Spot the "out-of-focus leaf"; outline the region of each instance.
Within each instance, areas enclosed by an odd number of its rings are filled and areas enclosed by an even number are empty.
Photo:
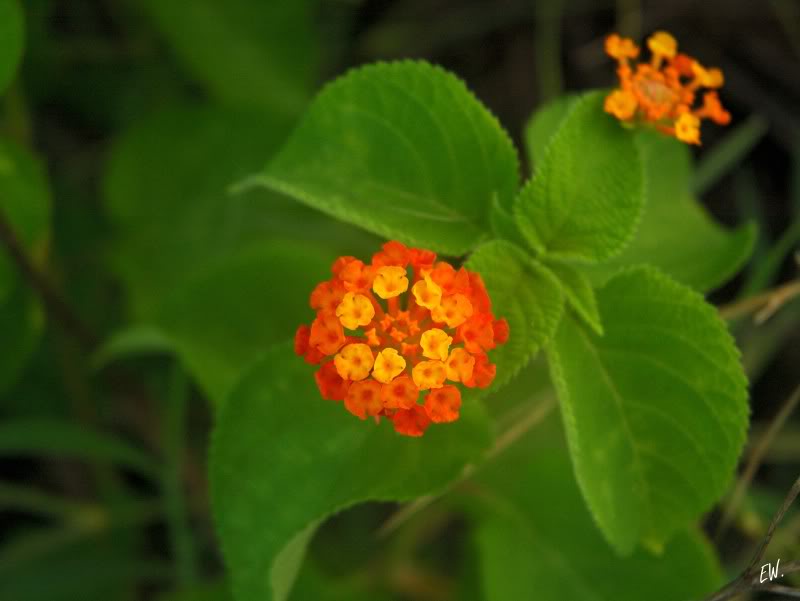
[[[176,591],[164,594],[158,597],[158,601],[232,601],[232,599],[227,582],[220,580],[220,581],[198,585]]]
[[[232,184],[263,165],[264,158],[275,150],[285,132],[263,123],[257,113],[198,107],[179,107],[159,113],[136,125],[119,140],[113,149],[105,182],[105,193],[116,230],[115,265],[126,286],[135,317],[141,322],[151,321],[165,299],[187,282],[213,269],[235,253],[273,237],[292,238],[314,247],[330,248],[342,254],[357,254],[374,251],[377,244],[354,228],[336,222],[315,211],[272,193],[258,190],[233,195],[228,191]]]
[[[546,104],[536,111],[526,125],[524,134],[526,149],[529,161],[535,170],[538,162],[542,161],[546,153],[547,146],[562,123],[578,98],[573,95],[566,95]]]
[[[405,62],[371,65],[351,71],[326,87],[312,103],[296,131],[264,172],[250,181],[287,194],[308,205],[373,232],[451,255],[465,254],[489,235],[489,215],[493,200],[498,199],[500,206],[508,212],[519,182],[516,150],[499,123],[458,78],[442,69],[423,62]]]
[[[23,52],[24,34],[24,22],[22,9],[18,0],[0,0],[0,95],[4,92],[14,77]]]
[[[476,460],[489,445],[488,423],[482,407],[473,401],[464,404],[459,422],[430,428],[420,440],[398,436],[386,421],[379,425],[358,420],[337,403],[321,399],[313,378],[313,369],[303,363],[287,344],[275,347],[245,375],[229,396],[219,417],[213,440],[211,456],[211,483],[214,514],[237,601],[282,601],[288,585],[286,574],[297,570],[298,554],[294,548],[294,561],[281,560],[282,573],[276,573],[276,559],[293,539],[309,536],[308,526],[344,508],[366,500],[404,500],[440,490],[459,475],[466,463]]]
[[[171,338],[156,326],[152,325],[133,325],[114,334],[102,344],[92,357],[92,364],[95,369],[99,369],[116,360],[133,356],[152,354],[163,354],[174,351]]]
[[[157,318],[158,325],[165,333],[194,376],[217,404],[222,402],[230,388],[250,364],[273,345],[291,338],[299,325],[313,321],[313,314],[308,301],[311,292],[317,283],[330,277],[329,267],[335,257],[311,246],[289,241],[268,241],[244,250],[194,278],[165,302]]]
[[[632,134],[602,110],[603,94],[594,92],[577,99],[552,138],[531,180],[518,195],[514,204],[514,212],[520,229],[534,251],[555,257],[593,263],[604,261],[618,254],[632,238],[644,204],[644,187],[640,157]]]
[[[32,454],[40,455],[65,456],[96,461],[105,461],[135,470],[149,476],[158,477],[160,468],[152,457],[121,439],[106,433],[89,429],[72,422],[43,418],[4,419],[0,424],[0,456],[10,456]]]
[[[35,265],[40,265],[46,256],[48,243],[50,214],[50,195],[45,175],[39,163],[25,151],[0,138],[0,212]],[[0,251],[0,330],[3,334],[3,344],[0,350],[0,392],[10,385],[27,362],[37,343],[43,329],[44,317],[37,300],[20,276],[8,253]]]
[[[694,192],[698,195],[702,195],[724,176],[732,171],[751,151],[767,132],[769,127],[768,121],[760,115],[753,115],[745,121],[737,125],[731,130],[715,145],[703,155],[694,174],[693,183]]]
[[[597,336],[569,318],[563,319],[556,337],[548,349],[552,378],[557,389],[574,468],[584,497],[603,534],[621,554],[630,554],[640,541],[655,549],[664,544],[678,531],[708,509],[727,490],[744,443],[748,423],[747,382],[736,346],[718,312],[697,293],[652,268],[637,268],[620,273],[596,294],[605,335]]]
[[[594,280],[600,283],[624,266],[650,264],[660,268],[678,280],[700,291],[710,290],[722,283],[738,271],[751,254],[757,233],[753,224],[746,224],[734,230],[728,230],[713,220],[691,194],[691,157],[685,145],[674,139],[654,133],[641,133],[638,140],[645,166],[647,193],[646,207],[635,238],[622,254],[605,264],[592,267]]]
[[[133,601],[134,597],[127,593],[138,583],[160,583],[168,578],[167,566],[161,563],[140,560],[116,538],[108,536],[88,541],[73,542],[48,550],[34,560],[6,565],[4,561],[6,547],[0,548],[0,598],[16,601],[110,601]],[[40,532],[30,531],[19,536],[28,538]],[[21,538],[16,541],[23,544],[25,539]]]
[[[303,107],[309,96],[316,76],[317,44],[313,23],[314,0],[274,0],[255,2],[248,0],[169,0],[147,0],[143,5],[187,69],[218,99],[235,105],[255,107],[268,114],[290,117],[296,115]]]
[[[481,245],[469,258],[465,266],[482,276],[492,301],[492,307],[496,317],[508,319],[510,333],[508,342],[490,353],[490,359],[497,364],[497,375],[493,387],[498,388],[515,376],[528,362],[553,336],[563,313],[564,298],[560,284],[550,272],[531,260],[522,249],[506,241],[492,241]]]
[[[658,555],[641,550],[626,558],[616,556],[602,537],[585,506],[572,475],[568,457],[561,438],[544,444],[535,441],[541,436],[538,429],[481,471],[475,482],[477,489],[486,491],[476,517],[476,534],[481,562],[485,601],[506,601],[512,599],[595,601],[639,601],[644,598],[660,601],[682,601],[702,598],[716,588],[721,580],[720,568],[710,545],[698,531],[692,530],[678,532]]]

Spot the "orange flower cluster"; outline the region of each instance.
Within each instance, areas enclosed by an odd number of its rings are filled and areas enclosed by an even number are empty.
[[[461,403],[461,390],[450,382],[481,388],[489,387],[495,376],[496,366],[489,361],[487,351],[508,340],[509,330],[507,321],[494,319],[490,299],[480,276],[463,268],[457,270],[430,251],[408,247],[392,240],[366,264],[353,257],[340,257],[332,266],[333,278],[318,285],[311,294],[310,305],[318,313],[311,326],[301,324],[295,336],[295,352],[311,364],[321,364],[314,377],[323,398],[343,402],[346,409],[361,419],[384,416],[391,419],[397,433],[420,437],[431,423],[451,422],[458,419]],[[427,391],[422,404],[418,402],[421,391]]]
[[[732,117],[723,107],[716,90],[724,85],[723,73],[718,68],[707,68],[692,58],[677,51],[677,41],[667,32],[656,32],[646,41],[652,57],[649,63],[641,62],[632,67],[629,61],[638,57],[640,50],[631,39],[614,34],[607,37],[605,43],[605,52],[617,61],[620,87],[612,91],[605,99],[605,111],[626,123],[649,123],[661,131],[686,143],[700,145],[700,121],[707,118],[720,125],[727,125]],[[700,107],[692,108],[701,89],[705,88]]]

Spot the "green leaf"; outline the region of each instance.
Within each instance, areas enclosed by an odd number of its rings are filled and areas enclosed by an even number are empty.
[[[134,316],[141,322],[152,321],[164,299],[201,274],[225,262],[230,256],[275,237],[296,239],[314,248],[325,247],[339,254],[360,254],[374,251],[378,244],[352,227],[346,226],[297,203],[262,190],[233,195],[229,193],[230,185],[263,165],[263,160],[277,148],[285,132],[262,122],[257,113],[184,106],[161,111],[136,125],[123,135],[113,148],[105,182],[105,194],[117,233],[113,262],[130,295]]]
[[[578,98],[574,95],[566,95],[546,104],[535,112],[525,127],[524,136],[525,145],[528,155],[529,162],[535,167],[537,163],[543,160],[551,140],[570,112]]]
[[[317,283],[329,277],[329,266],[335,257],[308,246],[287,241],[268,241],[231,256],[227,261],[209,269],[184,286],[165,302],[156,321],[171,341],[193,375],[213,400],[220,405],[231,387],[252,362],[273,345],[291,338],[299,325],[313,321],[313,313],[308,304],[309,295]]]
[[[748,421],[747,383],[735,344],[715,309],[697,293],[649,267],[623,271],[597,293],[605,335],[599,338],[566,317],[549,349],[551,372],[559,397],[574,468],[584,496],[602,532],[619,553],[629,554],[639,541],[656,548],[704,512],[727,490],[745,440]]]
[[[710,290],[727,280],[740,269],[752,252],[757,230],[752,222],[731,230],[719,225],[692,196],[690,189],[692,175],[691,156],[686,145],[660,134],[643,132],[637,137],[644,162],[647,186],[647,204],[636,237],[623,253],[606,264],[592,268],[595,282],[605,281],[622,267],[646,263],[660,268],[678,280],[701,291]]]
[[[644,203],[644,190],[641,162],[633,135],[603,111],[603,92],[594,92],[577,99],[553,137],[533,178],[520,192],[515,202],[514,209],[518,224],[533,250],[541,254],[590,262],[604,261],[621,252],[633,235]]]
[[[287,194],[308,205],[380,235],[452,255],[464,254],[489,235],[489,210],[495,197],[507,212],[518,186],[517,154],[509,138],[499,124],[458,78],[442,69],[423,62],[407,61],[366,66],[352,71],[326,87],[312,103],[296,131],[263,174],[253,177],[252,182]]]
[[[117,360],[134,356],[157,354],[170,354],[173,350],[173,344],[171,338],[160,329],[152,325],[132,325],[110,336],[92,356],[91,363],[94,369],[100,369]]]
[[[298,543],[293,544],[294,561],[282,560],[282,573],[276,573],[276,559],[293,539],[309,536],[309,526],[346,507],[367,500],[405,500],[440,490],[459,475],[465,464],[476,460],[489,445],[488,422],[482,407],[474,401],[465,403],[460,421],[440,427],[431,427],[421,439],[404,438],[394,433],[389,423],[362,422],[347,412],[341,404],[320,399],[310,367],[294,354],[289,344],[275,347],[242,378],[227,400],[218,420],[211,451],[211,488],[215,520],[232,581],[235,598],[239,601],[283,601],[290,577],[297,568]]]
[[[493,387],[498,388],[511,379],[553,337],[563,312],[564,301],[561,286],[549,271],[531,260],[522,249],[506,241],[491,241],[479,246],[466,263],[466,267],[481,274],[491,298],[495,317],[508,319],[510,333],[508,342],[490,353],[491,360],[497,364],[497,375]]]
[[[620,558],[611,552],[587,511],[571,473],[568,456],[563,449],[563,441],[545,446],[531,444],[539,435],[538,430],[489,467],[490,472],[480,475],[475,485],[491,492],[483,510],[478,514],[476,535],[479,551],[485,601],[504,601],[516,599],[591,601],[680,601],[703,598],[720,584],[721,572],[711,546],[696,529],[680,530],[658,555],[641,550],[626,558]]]
[[[266,2],[253,2],[249,0],[173,0],[166,2],[159,0],[147,0],[143,5],[187,69],[218,99],[235,105],[256,107],[267,113],[290,116],[296,115],[308,99],[315,79],[318,49],[313,24],[313,10],[316,3],[309,0],[270,0]]]
[[[28,152],[0,138],[0,211],[34,264],[38,266],[43,263],[48,251],[50,215],[50,195],[46,178],[41,165]],[[20,276],[8,253],[0,251],[0,330],[3,334],[3,345],[0,351],[0,391],[5,390],[14,381],[36,347],[44,326],[44,314],[34,294]]]
[[[24,22],[23,13],[18,0],[0,0],[0,95],[4,92],[14,78],[23,53],[24,35]]]
[[[145,453],[121,439],[106,433],[88,429],[75,423],[46,418],[17,418],[4,420],[0,425],[0,456],[12,456],[25,454],[50,455],[61,457],[68,456],[88,460],[111,462],[137,471],[148,476],[159,477],[160,469],[157,463]]]
[[[603,329],[596,298],[590,279],[580,269],[566,263],[554,262],[549,262],[545,265],[557,277],[563,288],[567,301],[579,316],[583,320],[598,334],[603,335]]]

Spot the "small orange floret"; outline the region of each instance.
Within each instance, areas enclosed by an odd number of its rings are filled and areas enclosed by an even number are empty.
[[[423,407],[416,405],[408,410],[402,409],[398,410],[391,416],[396,432],[405,436],[416,437],[422,436],[432,421]]]
[[[658,31],[651,36],[647,41],[648,47],[653,55],[656,57],[671,59],[675,57],[677,52],[677,43],[674,37],[669,33],[662,31]]]
[[[462,348],[455,348],[450,354],[446,362],[446,367],[447,379],[456,382],[465,382],[471,379],[475,362],[475,358]]]
[[[633,64],[629,60],[635,58],[633,42],[612,33],[606,40],[606,52],[617,61],[618,88],[611,91],[605,99],[604,110],[626,124],[644,125],[673,136],[687,144],[700,144],[700,130],[701,120],[707,118],[720,125],[727,125],[730,121],[730,115],[721,105],[717,96],[707,98],[708,92],[703,96],[703,106],[694,107],[700,88],[714,90],[723,86],[725,77],[719,68],[707,68],[691,57],[679,52],[675,38],[667,32],[659,31],[646,40],[651,53],[651,61]]]
[[[438,328],[432,328],[423,333],[420,340],[420,343],[423,350],[423,356],[430,359],[439,360],[443,361],[447,359],[450,345],[454,341],[452,337],[442,330]]]
[[[438,305],[431,310],[431,315],[433,320],[438,323],[446,323],[448,327],[454,328],[459,326],[465,322],[473,313],[473,308],[471,302],[464,294],[456,293],[449,296],[443,297]]]
[[[346,395],[351,383],[340,376],[335,366],[333,361],[328,361],[321,366],[315,374],[315,379],[322,397],[327,400],[342,401]]]
[[[610,34],[605,41],[605,50],[607,54],[613,58],[618,59],[636,58],[639,53],[639,49],[631,38],[624,38],[616,34]]]
[[[437,423],[445,423],[454,421],[458,419],[461,405],[461,394],[458,388],[451,385],[447,385],[440,388],[433,390],[426,396],[424,404],[425,409],[432,422]]]
[[[310,332],[309,344],[325,355],[333,355],[345,344],[345,338],[342,326],[337,317],[332,314],[320,311],[317,317],[312,324]]]
[[[696,116],[690,113],[684,113],[679,117],[675,123],[675,134],[677,139],[686,143],[700,145],[700,133],[699,131],[700,119]]]
[[[510,332],[509,327],[508,321],[505,318],[497,320],[493,323],[494,342],[499,345],[505,344],[508,340]]]
[[[373,366],[374,358],[371,350],[368,345],[360,343],[352,343],[347,345],[338,353],[334,359],[337,371],[343,379],[355,381],[359,381],[367,378]]]
[[[442,386],[446,378],[446,366],[442,361],[434,360],[429,361],[420,361],[412,370],[412,377],[415,384],[420,390],[425,390]]]
[[[410,250],[402,243],[395,241],[391,241],[384,244],[381,251],[374,255],[372,263],[374,267],[391,266],[406,268],[409,263],[411,256]]]
[[[604,110],[613,115],[618,119],[625,121],[631,119],[635,115],[638,104],[636,97],[630,90],[615,90],[605,98]]]
[[[373,289],[376,294],[383,299],[395,298],[405,292],[408,288],[409,283],[407,277],[406,268],[397,266],[384,266],[377,268],[375,278],[373,282]]]
[[[374,276],[374,271],[372,267],[366,265],[361,261],[356,259],[349,262],[343,267],[339,273],[339,277],[344,284],[345,289],[352,292],[367,292],[371,288]]]
[[[442,290],[432,279],[430,275],[426,275],[424,279],[419,281],[413,286],[412,291],[418,305],[428,309],[433,309],[439,305],[442,297]]]
[[[416,405],[419,393],[419,390],[408,375],[398,376],[388,384],[384,385],[381,390],[381,399],[385,409],[409,409]]]
[[[363,420],[368,416],[377,416],[383,409],[383,404],[381,400],[381,385],[373,379],[351,383],[344,400],[346,409]]]
[[[352,330],[356,329],[360,326],[366,326],[371,322],[375,314],[375,311],[370,299],[362,294],[358,294],[351,292],[347,292],[336,309],[336,315],[344,327]]]
[[[390,383],[393,379],[405,370],[406,364],[406,360],[393,348],[387,348],[379,352],[374,362],[373,378],[379,382],[386,384]]]
[[[460,386],[485,387],[492,383],[496,370],[486,352],[508,339],[508,323],[494,316],[490,297],[479,274],[438,261],[434,253],[390,240],[367,264],[354,257],[341,257],[332,264],[332,278],[315,286],[309,302],[317,314],[312,323],[298,327],[295,336],[295,352],[309,363],[321,364],[314,375],[321,397],[331,400],[343,400],[347,410],[362,419],[387,417],[392,421],[397,432],[409,436],[421,436],[432,422],[443,423],[458,420],[461,403]],[[422,405],[419,399],[421,390],[428,391]],[[708,102],[709,110],[714,109],[712,97]]]

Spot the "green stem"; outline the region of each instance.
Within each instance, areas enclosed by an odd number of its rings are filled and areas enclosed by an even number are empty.
[[[53,496],[30,487],[0,481],[0,509],[7,510],[17,510],[56,518],[69,519],[73,516],[89,509],[94,506]]]
[[[196,581],[198,571],[195,550],[188,515],[182,477],[183,470],[184,447],[186,436],[186,417],[189,394],[189,382],[186,374],[181,365],[176,362],[173,369],[169,386],[165,422],[165,445],[166,463],[163,482],[163,492],[170,542],[175,563],[176,579],[182,585],[190,584]]]
[[[559,96],[563,90],[563,76],[561,60],[561,21],[563,0],[545,0],[536,4],[536,27],[534,40],[535,60],[541,104],[551,100]]]

